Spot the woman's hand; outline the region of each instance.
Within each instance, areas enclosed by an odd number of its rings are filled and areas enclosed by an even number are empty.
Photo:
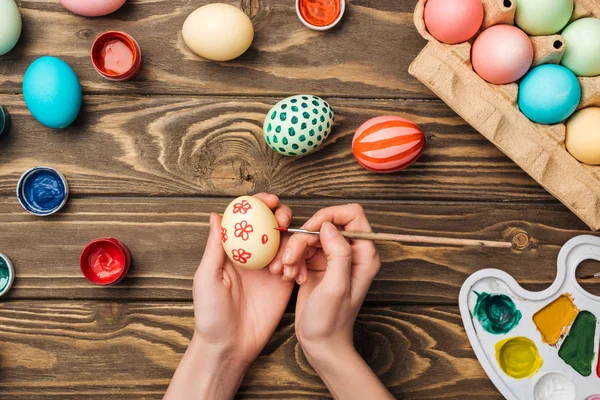
[[[269,270],[280,269],[282,254],[287,242],[287,236],[282,237],[280,252],[268,268],[250,271],[237,268],[229,261],[223,249],[220,237],[221,217],[213,213],[210,222],[210,234],[202,261],[195,275],[193,295],[194,299],[195,327],[194,337],[174,377],[165,398],[173,400],[215,398],[233,398],[248,367],[258,356],[274,332],[282,317],[292,292],[293,282],[283,281],[279,275],[272,274]],[[272,209],[280,226],[288,227],[292,219],[292,212],[288,207],[280,204],[277,196],[264,194],[255,195]]]
[[[326,384],[335,398],[352,399],[390,399],[391,395],[355,350],[353,342],[353,328],[356,318],[370,286],[380,268],[381,263],[377,249],[372,241],[356,240],[350,243],[339,233],[338,228],[350,231],[372,232],[361,205],[348,205],[324,209],[316,213],[302,228],[320,232],[320,237],[298,234],[292,236],[287,244],[283,259],[285,279],[291,280],[295,279],[301,284],[296,305],[296,335],[308,360]]]

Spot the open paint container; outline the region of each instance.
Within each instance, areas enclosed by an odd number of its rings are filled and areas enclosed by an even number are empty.
[[[0,137],[1,137],[10,131],[11,125],[11,119],[10,115],[8,111],[4,106],[0,106]]]
[[[304,25],[309,28],[314,30],[321,31],[329,30],[338,24],[344,15],[346,6],[345,4],[345,0],[296,0],[296,11],[299,18]]]
[[[15,276],[14,268],[11,262],[7,256],[1,253],[0,254],[0,297],[6,294],[11,288],[14,281],[14,274]]]
[[[83,274],[89,281],[95,284],[104,286],[116,284],[122,280],[128,273],[131,263],[131,254],[128,248],[122,243],[116,239],[112,238],[100,238],[89,243],[84,249],[80,257],[80,267]]]
[[[557,278],[551,287],[541,292],[531,292],[524,289],[507,273],[494,269],[481,270],[468,278],[461,290],[459,298],[460,310],[467,335],[478,359],[491,380],[507,400],[553,399],[564,400],[600,400],[600,363],[598,355],[600,346],[600,297],[590,294],[579,285],[576,276],[576,270],[581,262],[588,259],[600,261],[600,237],[584,235],[573,238],[562,247],[558,259]]]
[[[142,64],[142,55],[141,50],[137,42],[129,35],[123,32],[115,31],[109,31],[102,34],[94,41],[91,51],[91,57],[93,65],[97,72],[106,79],[113,81],[125,81],[133,78],[140,71]]]
[[[37,216],[49,216],[59,211],[66,204],[69,194],[68,184],[65,178],[60,172],[53,168],[44,166],[32,168],[24,173],[19,180],[17,186],[17,197],[22,207],[28,212]]]

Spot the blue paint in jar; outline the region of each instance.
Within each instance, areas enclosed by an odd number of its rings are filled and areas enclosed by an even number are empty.
[[[19,181],[17,192],[17,196],[21,204],[25,210],[34,215],[41,216],[45,216],[53,214],[61,209],[66,203],[68,196],[68,185],[63,175],[55,169],[47,167],[36,167],[26,172]]]

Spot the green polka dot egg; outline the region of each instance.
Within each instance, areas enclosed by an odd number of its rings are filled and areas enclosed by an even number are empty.
[[[334,112],[328,103],[319,97],[311,95],[297,95],[285,99],[276,104],[269,112],[265,120],[263,128],[265,139],[271,149],[283,155],[290,156],[299,156],[311,153],[317,149],[332,132],[334,121]]]

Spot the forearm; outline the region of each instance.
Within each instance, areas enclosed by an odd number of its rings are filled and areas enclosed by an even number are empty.
[[[320,356],[312,358],[307,356],[308,360],[324,382],[335,399],[347,400],[360,399],[367,399],[382,400],[393,399],[393,397],[368,365],[354,349],[350,349],[346,351],[330,352],[320,352]]]
[[[200,343],[198,339],[194,336],[178,367],[163,400],[197,400],[212,399],[219,400],[232,399],[236,393],[246,372],[247,366],[241,365],[220,352],[215,351]]]

